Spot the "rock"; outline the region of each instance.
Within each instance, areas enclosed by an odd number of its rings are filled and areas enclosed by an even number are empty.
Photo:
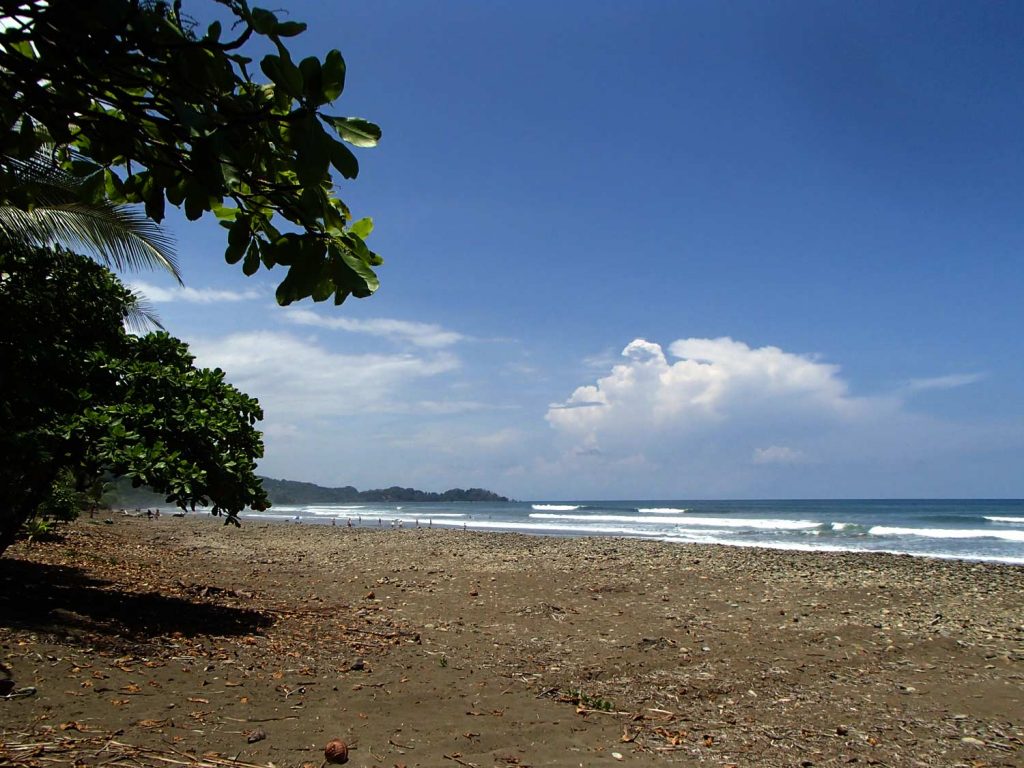
[[[836,734],[840,736],[844,736],[848,735],[849,731],[848,727],[844,725],[840,725],[836,727]]]
[[[365,662],[361,659],[357,659],[350,667],[350,671],[363,671],[365,668]]]
[[[345,764],[348,760],[348,747],[346,743],[339,739],[334,739],[325,746],[324,752],[325,758],[328,763],[339,764]]]
[[[979,739],[972,737],[964,737],[960,740],[964,745],[975,746],[985,746],[985,742]]]
[[[251,744],[261,741],[267,738],[267,734],[263,729],[258,727],[246,734],[247,742]]]

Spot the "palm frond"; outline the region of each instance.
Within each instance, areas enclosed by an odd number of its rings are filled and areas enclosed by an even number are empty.
[[[128,305],[125,323],[128,329],[136,333],[143,333],[153,330],[165,330],[156,312],[142,292],[138,291],[131,291],[131,300]]]
[[[109,265],[122,269],[162,268],[168,271],[181,283],[180,271],[173,250],[173,240],[154,222],[132,209],[107,203],[94,204],[71,200],[58,204],[40,205],[28,211],[9,205],[0,205],[0,235],[12,239],[19,239],[40,246],[60,245],[74,251],[85,250]]]
[[[82,192],[84,181],[60,169],[44,152],[28,159],[0,158],[0,171],[8,185],[30,192],[31,208],[12,205],[9,193],[0,202],[0,236],[13,240],[17,239],[41,246],[61,245],[72,250],[83,249],[108,265],[121,269],[163,268],[182,282],[174,251],[173,239],[155,222],[133,208],[104,201],[85,201]]]

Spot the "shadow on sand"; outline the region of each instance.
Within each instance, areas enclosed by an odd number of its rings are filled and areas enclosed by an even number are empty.
[[[122,590],[118,585],[91,577],[79,569],[0,557],[0,627],[52,633],[93,643],[105,636],[138,641],[175,633],[188,637],[203,635],[242,635],[254,633],[273,624],[273,618],[259,611],[218,604],[205,600],[193,600],[151,592],[135,593]]]

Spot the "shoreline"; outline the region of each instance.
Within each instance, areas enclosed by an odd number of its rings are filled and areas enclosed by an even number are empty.
[[[0,754],[31,732],[38,738],[95,740],[120,730],[119,743],[196,755],[211,750],[256,764],[297,765],[322,761],[322,746],[333,737],[355,741],[352,765],[611,765],[619,762],[770,766],[877,764],[1018,766],[1024,753],[1024,610],[1024,569],[1018,566],[868,553],[811,553],[592,537],[570,538],[406,528],[401,530],[259,523],[249,518],[238,532],[205,519],[161,517],[157,520],[119,518],[111,525],[80,521],[64,543],[18,547],[0,562],[5,594],[0,600],[0,641],[18,686],[36,686],[37,695],[0,703],[6,724]],[[267,737],[249,744],[245,735],[259,727]],[[70,721],[88,730],[60,731]]]
[[[930,560],[945,560],[1018,566],[1024,566],[1024,555],[994,555],[971,553],[925,552],[892,548],[866,548],[828,544],[782,542],[718,541],[710,542],[692,541],[668,534],[616,533],[565,528],[545,530],[534,524],[510,522],[484,523],[469,516],[467,526],[462,528],[462,520],[447,519],[453,516],[442,512],[435,515],[413,516],[410,520],[388,518],[379,524],[361,520],[358,515],[329,517],[320,515],[293,517],[291,513],[305,507],[298,505],[281,505],[294,507],[287,513],[249,513],[239,519],[242,525],[268,524],[275,525],[299,524],[320,527],[341,527],[374,530],[415,530],[435,528],[454,532],[501,533],[533,536],[572,539],[577,538],[611,538],[624,540],[651,541],[667,544],[732,547],[743,549],[759,549],[783,552],[803,552],[826,555],[847,553],[905,556]],[[128,509],[111,510],[129,517],[145,517],[145,510],[140,514]],[[187,517],[198,519],[211,516],[206,511],[186,512]],[[162,515],[177,508],[160,507]]]

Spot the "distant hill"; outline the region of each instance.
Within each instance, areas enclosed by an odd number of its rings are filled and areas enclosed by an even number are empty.
[[[361,502],[508,502],[508,498],[480,488],[461,489],[457,488],[438,493],[394,486],[389,488],[360,491],[351,486],[331,488],[305,482],[273,479],[263,477],[263,486],[272,502],[278,504],[342,503]]]
[[[312,483],[262,477],[263,486],[273,504],[281,505],[368,502],[505,502],[509,499],[484,489],[475,488],[465,489],[457,488],[438,493],[394,486],[389,488],[360,491],[351,486],[337,487],[324,487]],[[166,504],[162,495],[155,494],[146,487],[133,488],[127,478],[120,478],[104,497],[104,502],[113,507],[157,507]]]

